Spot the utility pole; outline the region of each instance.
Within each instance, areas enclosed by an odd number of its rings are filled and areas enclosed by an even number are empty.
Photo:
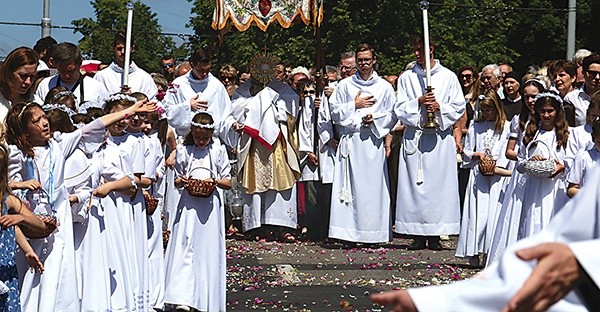
[[[567,44],[567,48],[566,59],[570,60],[575,52],[575,47],[576,25],[576,0],[569,0],[568,17],[568,21]]]
[[[46,37],[51,36],[51,30],[50,9],[50,0],[44,0],[43,3],[43,15],[41,23],[42,29],[41,37],[43,38]]]

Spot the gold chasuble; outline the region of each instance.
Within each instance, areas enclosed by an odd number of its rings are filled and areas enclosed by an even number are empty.
[[[298,139],[294,131],[296,122],[296,118],[288,114],[287,115],[288,122],[278,124],[282,132],[270,149],[259,141],[251,139],[250,146],[247,156],[243,161],[242,180],[242,184],[248,194],[260,193],[269,190],[282,191],[291,189],[301,175],[298,158]]]

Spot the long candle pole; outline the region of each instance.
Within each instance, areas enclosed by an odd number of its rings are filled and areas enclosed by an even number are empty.
[[[423,11],[423,27],[424,45],[423,56],[425,59],[426,85],[426,92],[431,92],[433,89],[431,85],[431,67],[430,46],[429,29],[428,16],[428,12],[429,2],[424,0],[420,2],[421,8]],[[435,120],[435,116],[433,112],[427,112],[427,121],[423,124],[423,128],[434,129],[439,126]]]
[[[123,73],[123,85],[122,89],[128,89],[129,71],[130,62],[131,46],[132,27],[133,11],[133,5],[130,1],[126,7],[128,11],[127,22],[126,38],[125,51],[125,55]]]

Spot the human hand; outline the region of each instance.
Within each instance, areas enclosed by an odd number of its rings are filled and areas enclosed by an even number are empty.
[[[539,161],[546,160],[546,158],[538,154],[537,154],[533,156],[529,159],[535,161]]]
[[[190,107],[192,111],[196,111],[202,109],[202,110],[206,110],[208,107],[208,100],[204,99],[199,99],[199,95],[197,94],[190,99]]]
[[[128,86],[122,86],[121,89],[121,93],[128,95],[130,95],[132,92],[130,87]]]
[[[77,196],[76,195],[70,194],[69,197],[69,201],[70,205],[74,205],[74,204],[78,203],[79,200]]]
[[[390,291],[382,293],[376,294],[371,295],[370,299],[375,303],[388,307],[390,307],[392,312],[417,312],[417,309],[409,294],[407,290],[398,290],[394,291]]]
[[[41,183],[34,179],[30,179],[32,180],[23,181],[18,183],[14,183],[17,185],[14,187],[20,189],[37,190],[41,188]]]
[[[418,98],[418,102],[420,105],[424,105],[427,103],[435,102],[436,100],[434,95],[433,92],[427,92],[419,97]]]
[[[563,297],[576,286],[583,276],[582,271],[574,255],[568,246],[560,243],[545,243],[533,247],[517,251],[516,254],[519,258],[525,261],[537,260],[537,264],[530,276],[520,290],[511,298],[509,302],[501,312],[534,311],[545,311],[551,306]]]
[[[135,103],[132,107],[132,115],[138,113],[148,113],[156,111],[157,106],[155,105],[158,103],[154,100],[150,101],[144,100],[140,100]]]
[[[320,97],[316,97],[314,100],[314,107],[317,109],[319,109],[321,105],[322,99]]]
[[[312,164],[316,166],[318,165],[318,157],[315,153],[309,152],[308,155],[308,161]]]
[[[565,170],[565,168],[564,164],[560,163],[557,159],[554,159],[555,165],[556,165],[555,168],[554,172],[549,176],[549,178],[553,178],[561,172]]]
[[[329,98],[333,92],[334,92],[335,88],[330,86],[325,86],[323,90],[324,90],[324,95]]]
[[[25,253],[26,260],[28,264],[32,271],[35,269],[38,273],[42,274],[44,270],[44,267],[37,254],[32,250],[28,251],[30,252]]]
[[[373,122],[373,118],[372,114],[368,114],[362,117],[362,121],[363,125],[367,125]]]
[[[102,198],[106,197],[111,190],[106,183],[99,186],[93,191],[92,195],[98,197]]]
[[[354,100],[355,104],[355,108],[358,109],[370,107],[376,102],[376,100],[373,95],[369,94],[365,96],[361,96],[362,91],[359,91],[356,96]]]
[[[339,141],[338,141],[334,139],[330,139],[326,144],[335,149],[337,149],[338,145],[339,145]]]
[[[165,166],[168,168],[173,169],[174,167],[176,155],[176,150],[173,150],[169,156],[165,161]]]
[[[233,130],[239,133],[241,133],[242,132],[244,128],[244,124],[238,123],[239,122],[234,122],[231,127],[232,129]]]
[[[20,214],[5,214],[1,216],[0,217],[0,226],[4,229],[20,224],[24,219],[24,217]]]

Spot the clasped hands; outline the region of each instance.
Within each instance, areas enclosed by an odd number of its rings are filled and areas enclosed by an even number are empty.
[[[440,106],[435,97],[434,93],[430,91],[424,94],[418,98],[418,103],[426,108],[427,113],[434,113],[440,110]]]

